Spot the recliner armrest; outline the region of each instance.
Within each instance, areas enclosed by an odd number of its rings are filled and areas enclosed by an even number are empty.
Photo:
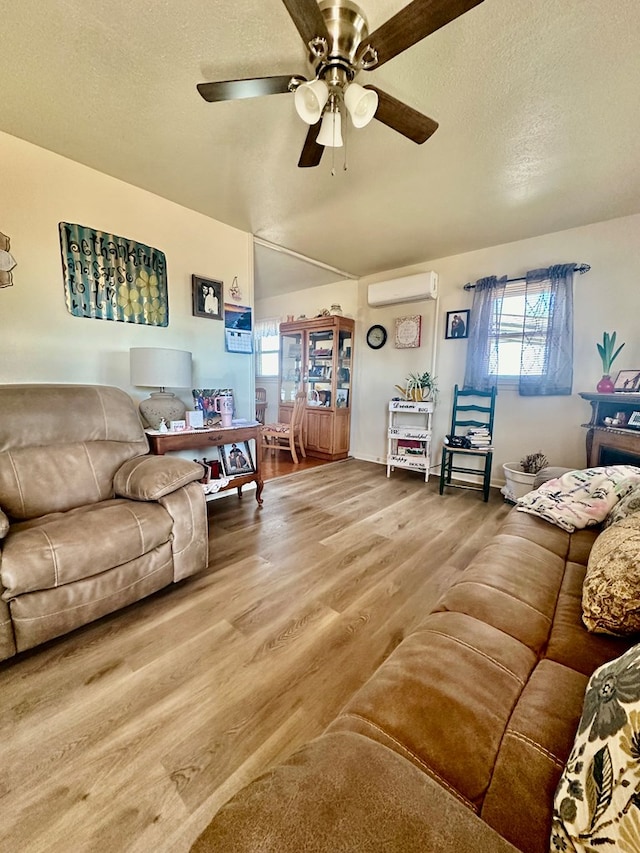
[[[114,489],[116,496],[142,501],[156,500],[190,483],[202,478],[203,470],[200,464],[176,457],[147,455],[131,459],[124,463],[116,473],[114,479]]]

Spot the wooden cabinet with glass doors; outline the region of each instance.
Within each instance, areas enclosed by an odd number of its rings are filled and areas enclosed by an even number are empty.
[[[280,346],[279,421],[289,423],[298,390],[305,390],[307,398],[304,429],[305,447],[310,456],[331,460],[345,459],[349,454],[350,416],[352,400],[352,363],[354,339],[354,321],[338,315],[284,323],[280,324]]]

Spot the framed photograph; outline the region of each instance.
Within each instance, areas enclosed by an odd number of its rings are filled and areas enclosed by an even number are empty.
[[[470,309],[464,309],[447,312],[446,317],[445,339],[467,338],[469,331],[469,321]]]
[[[250,450],[248,441],[223,445],[219,448],[220,460],[225,477],[232,477],[247,474],[254,473],[255,469]]]
[[[218,320],[223,320],[223,282],[221,281],[206,279],[192,274],[192,312],[194,316]]]
[[[348,407],[349,389],[343,388],[336,388],[336,408],[344,408]]]
[[[615,392],[640,393],[640,369],[629,369],[619,371],[614,382],[614,388]]]

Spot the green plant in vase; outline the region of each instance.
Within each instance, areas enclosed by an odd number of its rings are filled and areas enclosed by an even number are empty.
[[[611,335],[607,332],[603,332],[603,339],[602,343],[597,343],[597,348],[602,361],[603,375],[596,387],[597,393],[613,393],[615,389],[614,383],[611,379],[611,368],[614,361],[617,357],[625,344],[624,341],[616,350],[616,338],[617,334],[614,330]]]
[[[436,378],[427,371],[421,374],[419,373],[409,373],[405,381],[405,386],[395,385],[395,387],[403,396],[405,400],[417,402],[431,400],[435,401],[438,391],[436,382]]]

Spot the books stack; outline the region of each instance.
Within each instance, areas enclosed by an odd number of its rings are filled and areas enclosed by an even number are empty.
[[[475,449],[492,450],[492,440],[489,431],[486,427],[477,427],[475,428],[469,428],[467,432],[467,437],[471,443],[471,447]]]

